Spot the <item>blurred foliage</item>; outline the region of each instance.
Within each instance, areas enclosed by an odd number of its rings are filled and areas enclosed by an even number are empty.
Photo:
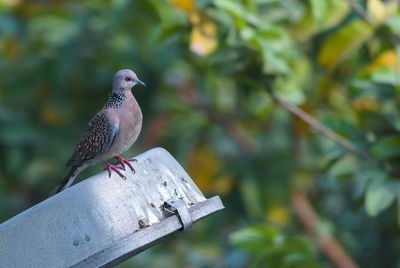
[[[4,221],[44,199],[67,171],[64,165],[90,118],[104,104],[110,89],[112,76],[120,68],[132,68],[149,87],[133,89],[144,113],[144,128],[138,142],[126,155],[137,154],[155,146],[165,147],[181,162],[206,195],[220,194],[227,209],[198,223],[189,231],[174,237],[124,263],[119,267],[330,267],[330,262],[322,252],[314,236],[307,236],[302,224],[293,212],[291,200],[293,186],[305,189],[327,232],[334,236],[361,267],[399,267],[400,179],[392,176],[400,165],[400,72],[398,66],[400,47],[388,41],[387,35],[400,35],[400,13],[398,0],[370,0],[356,1],[377,22],[372,26],[352,9],[346,0],[188,0],[38,1],[0,0],[0,220]],[[312,129],[274,101],[266,90],[266,86],[290,102],[297,105],[383,163],[383,169],[372,166]],[[88,177],[103,168],[99,164],[83,173],[80,178]]]

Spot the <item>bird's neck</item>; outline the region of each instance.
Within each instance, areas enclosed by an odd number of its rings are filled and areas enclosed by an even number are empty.
[[[125,91],[112,91],[109,96],[109,98],[105,106],[107,108],[117,108],[123,105],[126,100],[127,96]]]

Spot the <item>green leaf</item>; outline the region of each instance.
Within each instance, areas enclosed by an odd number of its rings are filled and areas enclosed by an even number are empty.
[[[252,91],[251,91],[249,96],[247,100],[246,107],[249,112],[254,115],[261,118],[264,118],[268,116],[272,110],[274,106],[273,105],[273,101],[269,94],[266,91],[262,90],[254,90]]]
[[[241,188],[241,192],[242,198],[248,213],[253,217],[261,217],[263,213],[263,209],[261,205],[262,204],[260,194],[260,190],[261,190],[253,179],[247,179],[242,181]]]
[[[275,52],[287,52],[287,50],[290,46],[291,45],[291,41],[290,37],[287,32],[283,27],[266,24],[256,32],[258,33],[257,34],[260,39],[261,40],[263,49],[267,49],[271,50],[271,49]]]
[[[371,151],[374,156],[380,159],[384,160],[393,157],[400,156],[400,137],[396,135],[392,135],[394,136],[388,136],[381,139],[372,147]]]
[[[246,10],[242,5],[241,3],[235,1],[225,0],[217,0],[213,2],[216,6],[232,15],[235,19],[236,24],[237,28],[240,28],[245,25]]]
[[[291,103],[296,104],[300,104],[304,102],[305,100],[305,96],[303,91],[299,86],[299,85],[296,80],[293,79],[293,77],[289,78],[285,77],[279,77],[275,82],[274,87],[277,92],[284,98]]]
[[[385,178],[376,178],[368,187],[367,191],[366,196],[365,206],[367,214],[371,216],[375,216],[387,208],[392,204],[395,199],[396,193],[397,188],[398,190],[398,183],[387,181],[385,181]]]
[[[29,21],[29,28],[32,33],[39,38],[42,37],[50,44],[54,44],[57,45],[65,42],[69,39],[74,37],[78,32],[78,28],[74,20],[65,18],[60,16],[48,15],[44,15],[42,16],[36,17]]]
[[[341,177],[350,175],[354,173],[354,167],[357,163],[355,158],[353,158],[355,157],[349,154],[341,158],[332,165],[329,171],[329,173],[336,177]]]
[[[295,252],[300,253],[306,255],[311,255],[315,250],[311,242],[307,237],[299,236],[293,236],[295,237],[291,237],[287,238],[281,247],[283,249],[290,252]]]
[[[161,42],[173,37],[185,28],[181,25],[176,24],[174,25],[170,25],[162,27],[160,27],[156,33],[155,38],[155,39],[157,42]]]
[[[322,46],[318,56],[318,60],[320,64],[331,70],[332,70],[336,67],[338,63],[342,61],[348,57],[362,45],[366,40],[372,36],[374,30],[373,27],[363,20],[361,19],[354,19],[346,25],[341,28],[336,32],[327,38]]]
[[[348,4],[346,0],[337,0],[333,1],[328,1],[327,4],[326,12],[328,12],[328,16],[325,15],[321,25],[318,25],[315,21],[315,13],[312,9],[307,11],[302,19],[299,24],[296,25],[293,30],[295,37],[301,41],[305,41],[315,34],[321,31],[325,30],[338,24],[346,15],[350,9]],[[317,2],[316,4],[318,5],[319,0],[315,0],[312,2]]]
[[[285,256],[284,257],[282,263],[284,268],[321,268],[325,267],[316,260],[310,260],[308,256],[305,256],[301,254],[296,254],[292,253]]]
[[[324,20],[327,9],[327,0],[310,0],[311,9],[314,20],[319,24]]]
[[[236,247],[249,252],[262,252],[267,250],[277,244],[281,243],[283,238],[276,229],[268,226],[254,226],[243,229],[234,233],[230,235],[230,242]]]
[[[212,98],[214,103],[218,110],[224,112],[231,111],[235,106],[237,98],[237,91],[235,87],[235,85],[232,80],[228,79],[215,79],[215,81],[213,81],[212,92]]]
[[[243,27],[240,31],[240,35],[242,39],[246,41],[251,40],[256,37],[256,32],[254,28],[250,27]]]
[[[399,85],[399,79],[397,76],[396,72],[391,67],[387,66],[381,66],[374,71],[371,76],[372,80],[373,81],[377,83],[386,84],[392,85],[395,86]]]
[[[262,52],[263,66],[263,71],[268,74],[283,74],[288,73],[290,69],[286,61],[282,58],[278,56],[270,50],[266,50]]]
[[[398,16],[393,16],[389,18],[386,20],[386,24],[389,28],[393,34],[399,35],[400,33],[400,15],[396,15]]]

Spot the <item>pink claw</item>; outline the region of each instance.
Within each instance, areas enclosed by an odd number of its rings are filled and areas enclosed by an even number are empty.
[[[109,174],[109,177],[111,177],[112,170],[114,171],[125,180],[127,178],[118,170],[121,169],[125,170],[123,166],[115,165],[113,165],[106,161],[103,162],[106,166],[105,170],[108,170]]]
[[[125,159],[125,158],[118,156],[113,157],[115,158],[123,167],[125,163],[126,164],[130,167],[131,171],[135,173],[135,170],[131,164],[130,161],[137,162],[137,159],[133,158],[129,158]]]

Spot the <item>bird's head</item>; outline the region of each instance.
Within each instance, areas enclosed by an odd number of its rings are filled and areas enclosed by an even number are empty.
[[[134,86],[138,84],[140,85],[147,86],[143,82],[138,79],[135,73],[131,70],[127,69],[124,69],[119,71],[114,75],[113,82],[113,91],[118,90],[122,90],[127,89],[129,90]]]

